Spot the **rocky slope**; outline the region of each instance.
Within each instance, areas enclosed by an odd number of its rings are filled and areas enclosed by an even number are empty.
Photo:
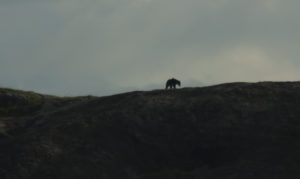
[[[158,90],[146,92],[133,92],[106,97],[88,97],[65,98],[7,89],[0,89],[0,178],[12,179],[19,178],[63,178],[140,179],[228,179],[279,178],[290,179],[300,178],[300,82],[263,82],[261,83],[232,83],[200,88],[187,88],[175,90]]]

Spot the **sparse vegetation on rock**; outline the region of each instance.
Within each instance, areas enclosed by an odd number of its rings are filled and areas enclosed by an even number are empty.
[[[292,179],[300,177],[299,169],[300,159],[300,82],[263,82],[261,83],[232,83],[200,88],[187,88],[169,91],[159,90],[144,92],[132,92],[106,97],[88,97],[63,98],[13,90],[4,89],[0,90],[0,178],[64,178],[139,179],[220,179],[251,179],[255,178],[260,179],[273,178]]]

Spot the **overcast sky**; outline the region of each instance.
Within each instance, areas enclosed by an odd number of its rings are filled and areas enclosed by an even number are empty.
[[[134,90],[145,90],[163,88],[166,80],[172,76],[181,80],[184,87],[206,85],[228,82],[241,81],[291,81],[300,79],[300,62],[299,58],[300,46],[300,1],[296,0],[0,0],[0,86],[28,90],[57,95],[81,95],[92,94],[101,96]]]

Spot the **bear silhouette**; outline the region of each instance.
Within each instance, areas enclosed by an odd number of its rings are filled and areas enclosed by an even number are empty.
[[[176,89],[176,85],[181,86],[181,82],[178,80],[174,78],[167,80],[166,84],[166,88],[164,89]]]

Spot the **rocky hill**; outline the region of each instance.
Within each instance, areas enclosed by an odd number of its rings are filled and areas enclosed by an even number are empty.
[[[175,90],[158,90],[146,92],[133,92],[105,97],[58,97],[8,89],[0,89],[0,178],[14,179],[23,178],[51,179],[55,178],[68,179],[168,179],[265,179],[269,178],[284,179],[300,178],[300,82],[262,82],[260,83],[232,83],[200,88],[187,88]]]

